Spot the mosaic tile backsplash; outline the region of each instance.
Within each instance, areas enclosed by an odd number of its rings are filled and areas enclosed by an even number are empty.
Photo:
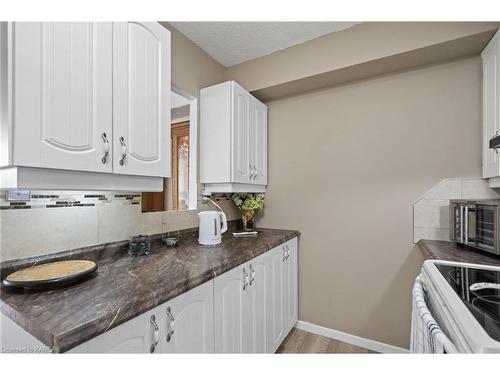
[[[31,199],[28,201],[7,201],[5,190],[0,193],[0,209],[28,209],[47,208],[70,207],[84,207],[95,206],[105,204],[119,204],[138,205],[141,201],[141,193],[133,192],[100,192],[56,191],[31,191]]]

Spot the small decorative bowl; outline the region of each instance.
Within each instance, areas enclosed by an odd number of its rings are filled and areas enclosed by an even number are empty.
[[[167,246],[168,247],[177,247],[178,243],[178,239],[174,237],[166,237],[168,238],[163,238],[163,245]]]

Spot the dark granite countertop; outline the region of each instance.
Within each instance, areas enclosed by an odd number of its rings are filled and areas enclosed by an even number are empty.
[[[455,243],[447,241],[431,240],[419,240],[418,245],[426,259],[434,259],[460,262],[478,264],[500,266],[500,257],[490,255],[486,252],[482,252],[470,248],[458,247]]]
[[[209,280],[299,235],[299,231],[271,229],[259,229],[259,237],[235,238],[229,232],[224,235],[222,244],[216,247],[202,247],[197,244],[197,231],[184,234],[177,248],[160,247],[158,236],[152,241],[152,255],[133,258],[127,255],[127,241],[75,250],[53,256],[34,258],[28,262],[2,262],[2,277],[12,270],[31,264],[63,259],[91,259],[98,263],[99,268],[95,276],[79,283],[55,289],[39,290],[10,289],[2,285],[0,289],[1,311],[23,328],[56,352],[64,352]]]

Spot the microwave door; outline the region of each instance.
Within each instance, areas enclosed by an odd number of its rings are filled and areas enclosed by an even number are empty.
[[[476,234],[475,243],[477,247],[487,250],[491,251],[495,251],[497,240],[496,225],[498,214],[497,209],[498,211],[498,206],[480,205],[476,205]]]

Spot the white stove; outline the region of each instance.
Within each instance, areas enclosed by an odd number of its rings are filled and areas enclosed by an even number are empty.
[[[457,348],[459,352],[468,353],[500,353],[500,267],[444,261],[429,260],[424,263],[422,270],[422,278],[426,291],[429,309],[440,327]]]

